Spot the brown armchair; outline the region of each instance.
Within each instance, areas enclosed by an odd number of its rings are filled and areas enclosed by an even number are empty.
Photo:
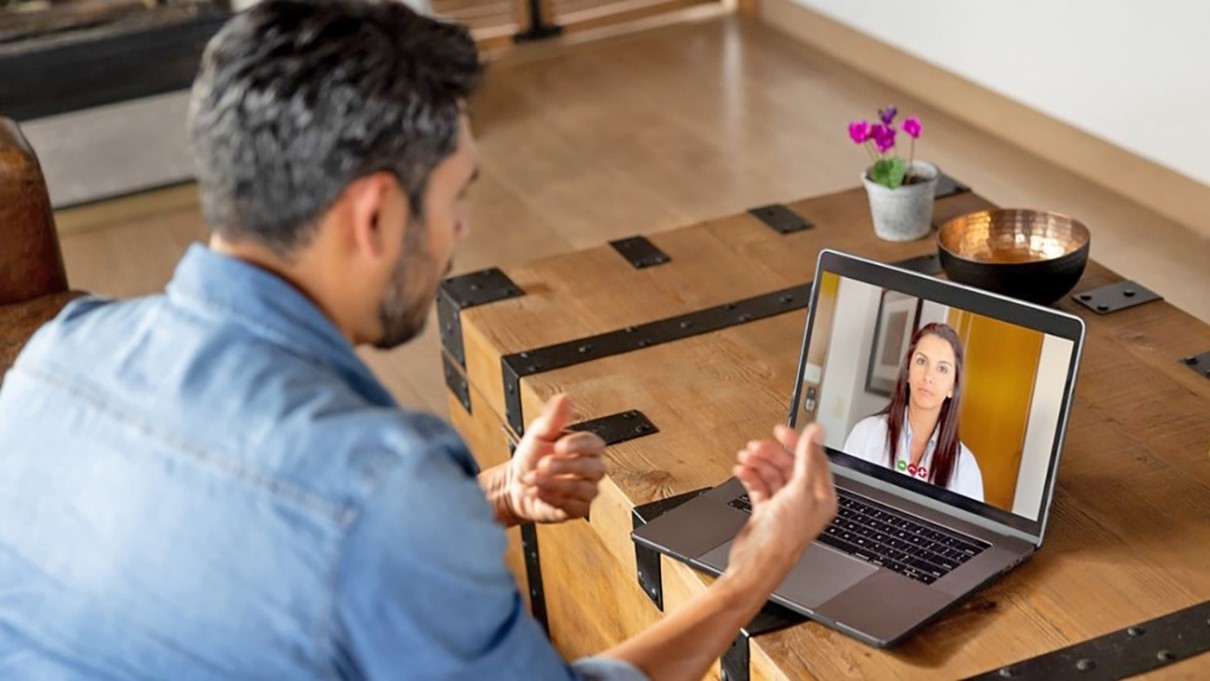
[[[81,294],[68,290],[67,279],[45,181],[36,156],[14,121],[0,116],[0,382],[25,343],[37,328],[53,317],[71,300]]]

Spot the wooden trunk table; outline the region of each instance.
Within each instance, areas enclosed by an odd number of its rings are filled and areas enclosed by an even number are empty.
[[[666,611],[705,589],[711,578],[667,558],[640,566],[630,537],[636,507],[720,483],[728,477],[738,449],[786,419],[805,319],[806,293],[819,249],[830,246],[889,263],[935,255],[935,239],[893,244],[874,237],[864,192],[858,189],[740,214],[628,241],[450,279],[443,285],[438,307],[453,421],[484,467],[506,460],[516,436],[551,395],[565,391],[574,395],[577,421],[606,420],[613,443],[606,452],[609,471],[588,521],[510,530],[508,563],[558,649],[568,658],[599,652],[656,621]],[[1180,361],[1210,351],[1210,327],[1160,300],[1102,316],[1065,297],[1056,306],[1086,319],[1088,336],[1046,541],[1035,557],[893,650],[877,650],[812,622],[751,638],[735,658],[750,666],[729,676],[769,679],[837,678],[912,679],[956,678],[987,672],[1205,601],[1210,595],[1210,356],[1200,365]],[[951,185],[938,194],[933,223],[993,206],[977,194]],[[1157,676],[1210,678],[1210,654],[1164,667]],[[1091,261],[1076,292],[1120,281],[1121,277]]]

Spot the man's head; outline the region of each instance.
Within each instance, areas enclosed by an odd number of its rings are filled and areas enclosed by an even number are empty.
[[[476,172],[477,158],[465,113],[465,101],[482,73],[474,43],[464,28],[422,17],[394,0],[268,0],[231,20],[208,44],[194,88],[189,121],[203,210],[214,233],[212,245],[277,271],[308,293],[352,340],[390,347],[406,341],[420,329],[441,277],[447,272],[455,243],[468,229],[459,199]]]

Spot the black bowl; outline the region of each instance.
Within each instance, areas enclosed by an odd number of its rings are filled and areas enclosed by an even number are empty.
[[[941,265],[950,280],[1039,304],[1051,305],[1073,289],[1084,271],[1089,253],[1090,235],[1086,226],[1072,218],[1052,212],[1017,209],[1000,209],[967,214],[948,220],[938,231],[938,248]]]

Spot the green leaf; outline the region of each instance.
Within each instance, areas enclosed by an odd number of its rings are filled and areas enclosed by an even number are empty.
[[[902,185],[906,176],[906,164],[902,158],[896,157],[890,159],[879,160],[872,167],[869,174],[871,180],[892,189]]]

